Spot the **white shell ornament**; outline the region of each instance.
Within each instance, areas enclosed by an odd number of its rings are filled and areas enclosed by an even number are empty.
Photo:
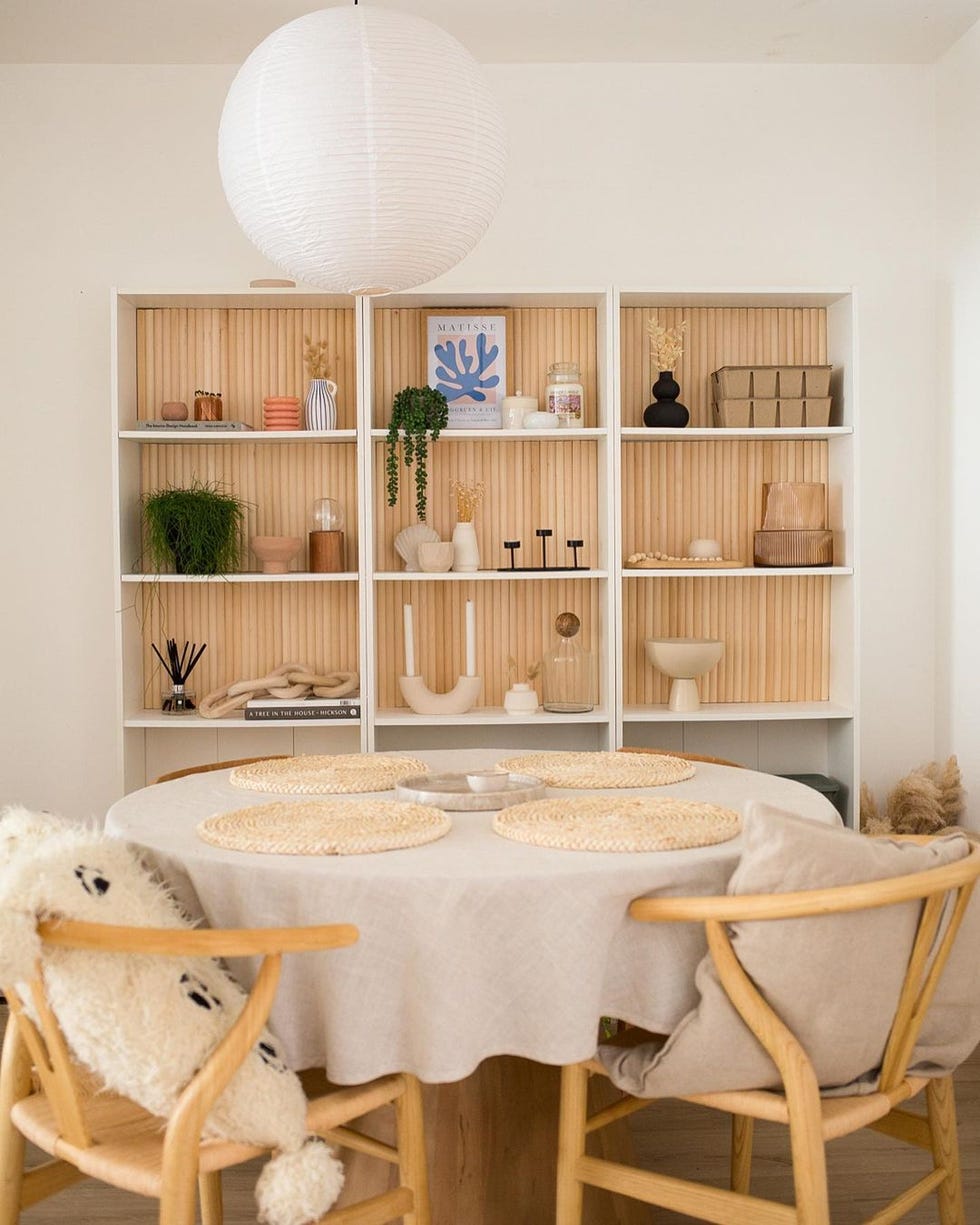
[[[439,542],[439,534],[426,523],[418,523],[405,528],[396,535],[393,542],[395,550],[403,560],[406,571],[413,572],[419,571],[418,550],[419,544],[423,542]]]

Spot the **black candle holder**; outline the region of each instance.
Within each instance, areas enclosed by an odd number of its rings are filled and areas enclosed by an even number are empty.
[[[515,566],[515,551],[522,546],[521,540],[505,540],[503,544],[510,554],[510,565],[497,568],[500,573],[518,572],[533,573],[576,571],[589,569],[587,565],[579,563],[578,551],[584,547],[584,539],[566,539],[566,546],[573,551],[573,565],[549,565],[547,559],[547,545],[549,538],[554,535],[554,530],[549,528],[535,528],[535,536],[541,540],[541,566]]]

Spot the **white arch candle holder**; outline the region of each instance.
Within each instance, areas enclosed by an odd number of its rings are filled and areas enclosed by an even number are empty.
[[[475,625],[475,609],[472,601],[467,601],[465,608],[466,652],[466,674],[460,676],[452,689],[442,693],[433,692],[415,670],[413,607],[410,603],[403,606],[404,624],[404,650],[406,675],[399,676],[399,685],[406,702],[415,713],[426,715],[452,715],[465,713],[471,709],[479,697],[482,689],[482,678],[476,674]]]

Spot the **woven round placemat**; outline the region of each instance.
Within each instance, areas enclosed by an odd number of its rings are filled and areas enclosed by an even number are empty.
[[[451,818],[441,810],[424,805],[384,800],[371,803],[336,800],[321,800],[295,803],[276,802],[212,816],[198,825],[197,833],[202,840],[220,848],[252,853],[290,855],[344,855],[370,853],[409,848],[440,839],[451,830]]]
[[[498,764],[509,771],[538,777],[546,786],[582,789],[640,788],[671,784],[694,777],[696,770],[689,761],[667,755],[638,755],[609,752],[551,752],[506,759]]]
[[[350,794],[391,790],[401,779],[428,771],[427,764],[417,759],[371,754],[347,754],[343,755],[309,755],[250,763],[233,769],[229,782],[234,786],[246,790],[282,794]]]
[[[664,851],[708,846],[734,838],[739,833],[741,822],[738,812],[707,803],[650,797],[576,797],[544,799],[514,806],[498,813],[492,824],[494,831],[504,837],[531,845],[566,850],[620,852]]]

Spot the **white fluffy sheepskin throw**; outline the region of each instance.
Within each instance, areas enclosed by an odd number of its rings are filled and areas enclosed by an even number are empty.
[[[158,884],[127,845],[51,815],[13,807],[0,814],[0,983],[14,984],[31,979],[40,956],[48,996],[74,1057],[112,1091],[125,1096],[161,1118],[169,1117],[182,1091],[240,1013],[247,996],[217,961],[68,950],[42,946],[36,932],[36,919],[55,916],[120,925],[183,928],[191,926],[171,896]],[[265,1031],[213,1108],[204,1129],[207,1136],[272,1148],[276,1153],[263,1170],[256,1190],[260,1219],[270,1225],[304,1225],[321,1217],[335,1201],[343,1185],[343,1168],[329,1147],[305,1132],[306,1098],[297,1076],[283,1064],[275,1038]]]

